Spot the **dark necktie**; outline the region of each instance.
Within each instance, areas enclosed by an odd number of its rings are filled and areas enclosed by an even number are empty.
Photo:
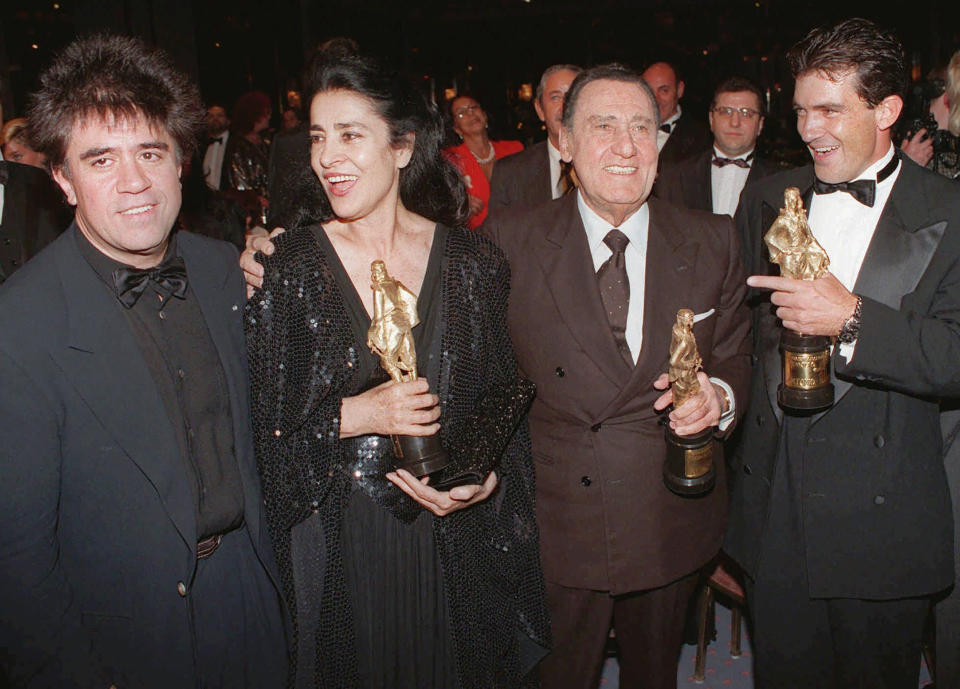
[[[816,194],[828,194],[840,191],[848,193],[860,203],[872,208],[875,202],[876,188],[877,183],[882,182],[895,171],[899,162],[899,158],[896,151],[890,161],[878,172],[876,180],[870,179],[862,179],[849,182],[827,183],[815,177],[813,187]]]
[[[612,255],[602,264],[597,272],[597,278],[602,300],[613,335],[622,356],[630,367],[634,367],[634,361],[626,340],[625,332],[629,305],[630,287],[626,269],[624,252],[629,242],[627,236],[617,229],[612,229],[604,238],[604,243],[612,250]]]
[[[172,254],[157,266],[149,269],[137,269],[124,266],[114,270],[113,277],[118,298],[123,305],[128,308],[133,307],[151,282],[158,288],[163,297],[160,301],[160,308],[172,295],[180,299],[185,298],[187,286],[187,272],[182,258]]]
[[[673,125],[665,123],[660,126],[660,130],[669,134],[672,133],[672,129]]]
[[[712,160],[712,165],[722,168],[728,165],[733,165],[741,168],[750,169],[750,158],[752,158],[752,154],[746,158],[733,158],[735,159],[717,156],[715,153]]]
[[[561,196],[568,194],[579,186],[578,180],[572,163],[560,160],[560,174],[558,182]]]

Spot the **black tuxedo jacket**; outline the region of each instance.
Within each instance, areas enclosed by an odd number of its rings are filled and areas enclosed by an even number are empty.
[[[506,157],[497,161],[492,175],[489,205],[490,212],[503,208],[537,204],[552,200],[548,142],[543,141],[515,154]]]
[[[680,206],[698,210],[713,211],[712,192],[712,170],[713,148],[711,147],[701,154],[680,162],[664,171],[659,176],[653,191],[655,196]],[[751,167],[744,188],[773,173],[775,169],[761,157],[755,156],[751,162]]]
[[[0,655],[0,673],[6,671],[13,686],[62,687],[196,687],[188,592],[197,568],[196,505],[177,440],[153,378],[116,299],[80,254],[74,232],[67,231],[0,288],[0,484],[5,492],[0,504]],[[242,319],[245,291],[233,246],[183,231],[177,241],[229,387],[235,446],[245,499],[244,520],[256,554],[273,581],[277,581],[252,448],[246,356]],[[280,604],[274,601],[279,626]]]
[[[3,185],[3,209],[0,221],[0,283],[8,277],[28,260],[57,237],[70,221],[70,212],[61,199],[60,193],[46,173],[37,168],[7,161],[0,161],[0,181]]]
[[[547,203],[489,219],[483,228],[505,251],[512,267],[508,325],[522,373],[537,384],[537,395],[530,412],[530,428],[536,474],[537,514],[545,579],[566,586],[622,593],[660,587],[696,570],[717,554],[722,536],[727,499],[722,460],[717,462],[717,488],[708,496],[695,500],[679,497],[665,487],[661,476],[666,443],[652,404],[660,394],[651,384],[668,366],[670,336],[678,309],[691,308],[698,316],[694,331],[706,371],[731,385],[740,411],[746,403],[749,362],[749,317],[744,301],[746,287],[736,232],[729,217],[681,209],[656,199],[651,200],[645,281],[642,349],[636,365],[629,368],[618,351],[602,302],[575,193]]]
[[[938,398],[960,395],[960,192],[952,182],[905,159],[865,256],[854,291],[863,297],[861,331],[850,363],[835,350],[832,360],[836,398],[833,407],[811,419],[803,463],[802,511],[810,596],[885,599],[923,595],[946,588],[953,582],[952,519],[950,498],[942,461]],[[742,426],[743,438],[737,457],[730,523],[724,547],[751,575],[756,571],[760,540],[765,528],[783,414],[775,398],[780,379],[779,324],[765,296],[756,294],[754,358],[751,407]],[[769,177],[744,191],[736,221],[748,240],[747,255],[755,272],[769,272],[762,237],[783,205],[783,188],[795,185],[808,200],[814,174],[809,166]]]
[[[712,146],[713,137],[708,127],[689,113],[680,116],[675,125],[672,132],[659,155],[658,169],[662,172],[681,161],[695,155]]]

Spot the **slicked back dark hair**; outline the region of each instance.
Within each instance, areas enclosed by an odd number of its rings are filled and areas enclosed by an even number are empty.
[[[47,155],[51,168],[63,167],[69,138],[75,124],[94,118],[135,120],[142,117],[152,126],[168,132],[175,142],[180,159],[188,158],[195,150],[204,112],[196,86],[174,66],[167,54],[135,38],[102,34],[76,40],[67,47],[40,76],[40,89],[31,95],[27,114],[34,148]]]
[[[650,101],[657,128],[661,125],[659,108],[653,91],[640,74],[618,63],[610,63],[589,68],[579,73],[572,83],[564,99],[562,118],[562,124],[567,130],[572,129],[576,106],[582,89],[591,82],[601,80],[610,80],[635,84],[646,94]]]
[[[901,43],[893,34],[882,29],[872,21],[860,18],[846,19],[832,26],[816,28],[788,51],[787,58],[794,78],[813,72],[822,73],[834,81],[852,69],[857,74],[857,94],[873,108],[892,94],[903,97],[908,83],[904,52]]]
[[[759,108],[761,115],[765,113],[764,95],[758,86],[750,80],[744,77],[738,76],[732,76],[724,80],[716,87],[711,104],[711,108],[715,106],[720,95],[724,93],[747,92],[751,92],[757,97]]]
[[[406,208],[428,219],[451,226],[463,225],[469,215],[466,191],[458,172],[441,153],[444,131],[442,116],[409,82],[371,56],[357,54],[333,56],[325,60],[318,60],[307,75],[308,104],[318,93],[341,90],[354,93],[369,100],[388,126],[393,146],[401,146],[414,134],[413,152],[409,163],[399,172],[399,191],[401,200]],[[308,212],[301,214],[301,220],[327,221],[335,217],[325,198],[318,216]],[[315,186],[320,183],[311,172]]]

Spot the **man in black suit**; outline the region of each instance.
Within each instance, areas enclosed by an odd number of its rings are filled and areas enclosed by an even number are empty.
[[[679,102],[684,95],[685,83],[679,78],[676,67],[666,62],[654,62],[641,74],[653,90],[657,100],[661,122],[658,134],[659,168],[661,172],[678,162],[709,148],[711,140],[710,134],[705,126],[698,120],[689,115],[684,117]]]
[[[227,167],[230,157],[227,150],[231,134],[230,129],[230,121],[227,116],[225,108],[220,103],[212,103],[207,108],[205,116],[207,143],[203,157],[203,175],[208,186],[214,190],[227,189]]]
[[[515,206],[536,204],[558,198],[573,187],[573,179],[568,171],[568,165],[561,160],[559,149],[559,135],[564,97],[572,82],[581,69],[575,65],[557,64],[547,68],[542,75],[537,88],[535,106],[539,119],[544,122],[548,135],[547,140],[534,145],[520,152],[497,161],[491,181],[490,210]]]
[[[282,687],[286,679],[285,635],[275,566],[262,513],[262,499],[252,449],[243,325],[244,286],[232,246],[185,232],[170,236],[179,210],[181,160],[192,151],[201,112],[197,91],[163,54],[134,39],[100,36],[71,43],[43,75],[29,114],[40,149],[48,155],[56,182],[76,208],[75,223],[0,289],[0,484],[5,487],[0,509],[0,676],[16,687]]]
[[[773,167],[756,154],[756,143],[763,126],[763,98],[759,88],[748,80],[740,77],[732,77],[722,82],[715,91],[709,115],[710,128],[713,135],[713,147],[666,170],[659,177],[654,189],[655,196],[684,207],[734,216],[744,186],[773,173]]]
[[[36,167],[0,160],[0,282],[2,282],[34,255],[56,238],[66,225],[66,208],[59,199],[60,193],[56,189],[47,174]]]
[[[813,159],[813,165],[772,176],[745,190],[736,219],[746,237],[753,275],[747,282],[770,299],[756,308],[751,408],[746,415],[725,549],[746,571],[757,687],[814,689],[841,686],[913,688],[918,684],[920,641],[931,595],[953,583],[952,510],[941,454],[938,398],[960,394],[960,194],[953,183],[898,156],[890,132],[903,107],[906,72],[902,47],[894,37],[867,20],[855,19],[813,31],[789,51],[799,132]],[[836,399],[830,409],[812,416],[791,413],[776,402],[782,367],[778,344],[782,329],[837,338],[830,360]],[[813,234],[830,257],[829,274],[811,282],[771,276],[761,239],[783,206],[786,187],[797,187],[805,201]]]

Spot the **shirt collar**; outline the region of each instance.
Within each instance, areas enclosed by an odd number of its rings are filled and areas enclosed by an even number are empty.
[[[551,142],[548,137],[547,142],[549,159],[553,162],[559,163],[562,161],[560,153],[558,149],[553,146],[552,142]]]
[[[894,154],[894,148],[892,142],[886,154],[866,169],[852,181],[863,179],[873,180],[876,181],[879,171],[890,161]],[[877,184],[884,184],[893,180],[897,175],[892,174]]]
[[[676,107],[676,110],[673,115],[672,115],[661,123],[661,125],[668,124],[672,125],[678,121],[682,114],[682,110],[679,102]]]
[[[603,244],[603,240],[607,234],[614,227],[601,217],[587,205],[579,189],[577,193],[578,201],[578,208],[586,233],[591,253],[595,252],[598,247]],[[649,208],[646,202],[617,228],[626,235],[632,244],[639,244],[644,237],[648,228],[649,220]]]
[[[732,160],[741,159],[747,159],[748,157],[753,155],[755,149],[751,149],[751,150],[742,154],[731,158],[719,150],[715,144],[713,150],[716,157],[723,158],[727,158]]]

